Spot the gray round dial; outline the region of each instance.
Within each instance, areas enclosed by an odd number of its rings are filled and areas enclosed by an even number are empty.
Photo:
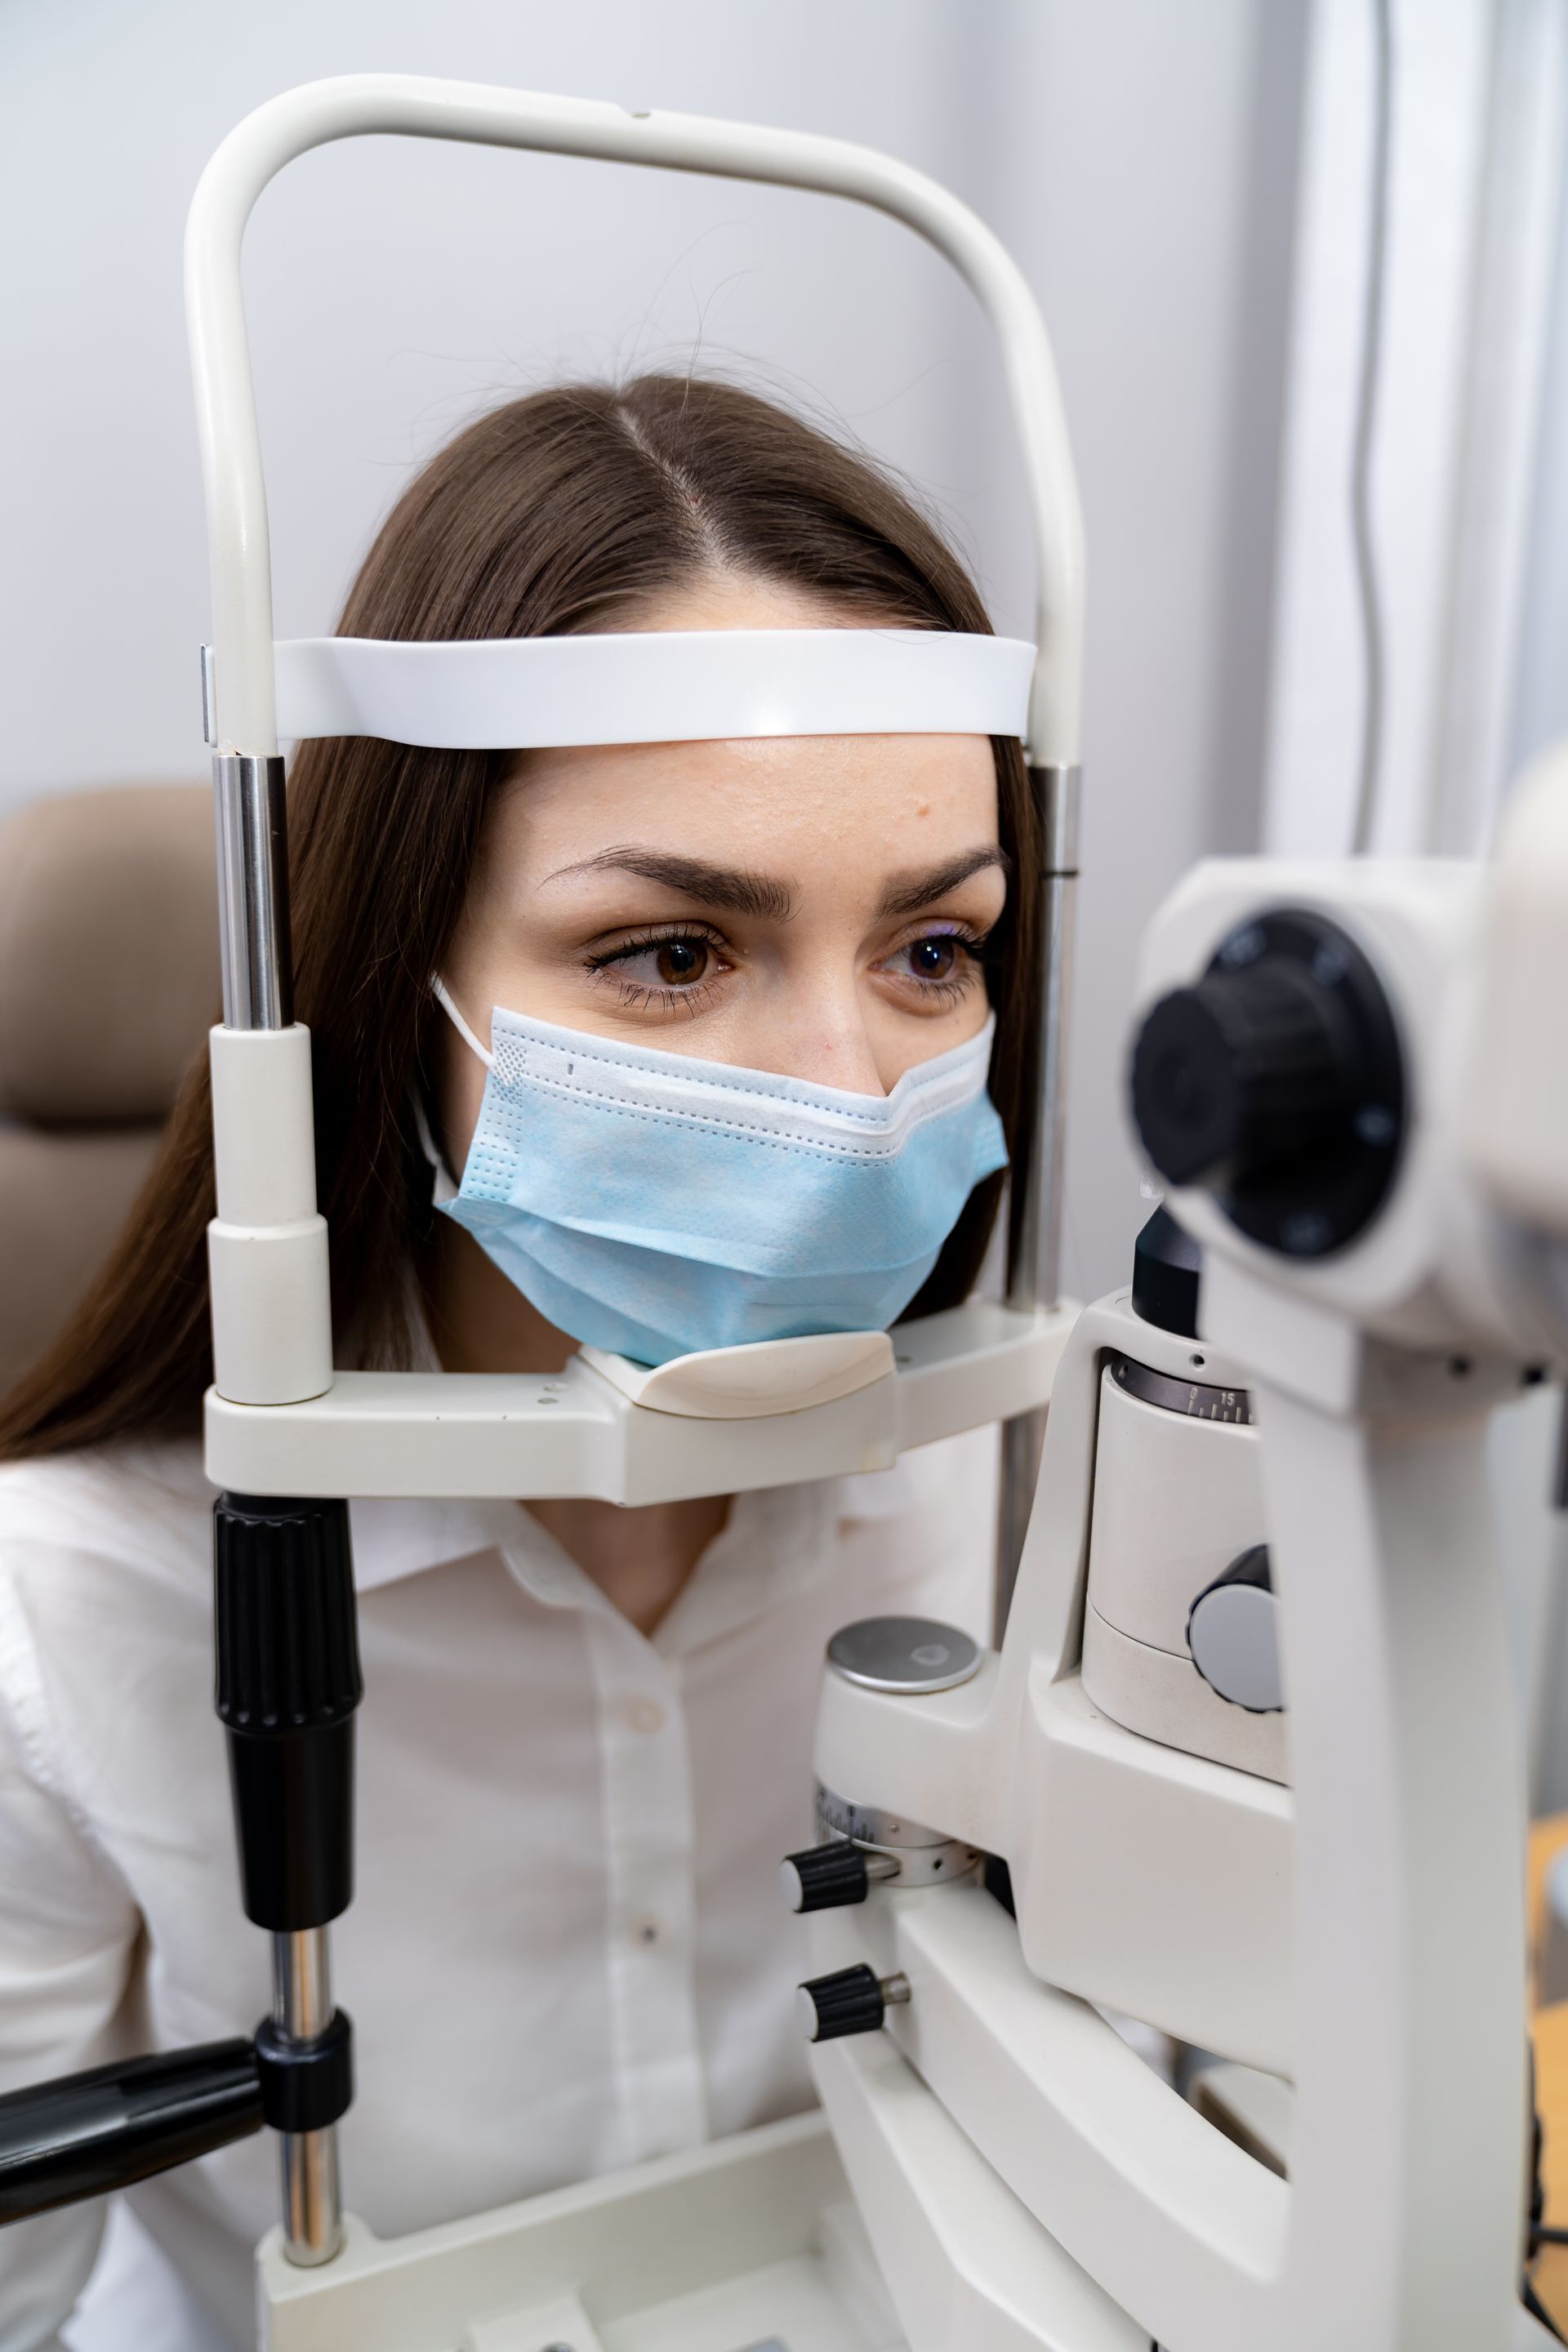
[[[916,1618],[889,1617],[858,1621],[837,1632],[827,1646],[828,1664],[847,1681],[873,1690],[910,1695],[934,1694],[964,1683],[978,1673],[984,1655],[971,1636],[944,1623]]]
[[[1278,1641],[1278,1604],[1272,1590],[1267,1547],[1256,1546],[1244,1552],[1193,1603],[1187,1628],[1188,1646],[1199,1673],[1222,1699],[1255,1713],[1280,1711],[1284,1704]]]

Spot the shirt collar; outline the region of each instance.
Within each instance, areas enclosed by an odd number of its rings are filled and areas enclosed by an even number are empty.
[[[737,1495],[725,1528],[708,1548],[656,1633],[655,1647],[671,1656],[710,1642],[814,1585],[832,1567],[834,1532],[841,1513],[840,1480]],[[485,1551],[498,1552],[522,1590],[547,1607],[600,1611],[613,1606],[597,1586],[519,1502],[356,1499],[350,1506],[356,1585],[363,1593]]]
[[[489,1550],[531,1543],[547,1546],[550,1540],[517,1501],[398,1500],[374,1498],[351,1500],[350,1512],[356,1588],[369,1591],[417,1573]]]
[[[714,1640],[814,1586],[832,1568],[838,1482],[832,1480],[738,1495],[724,1528],[708,1548],[657,1630],[653,1643],[661,1653],[673,1655]]]

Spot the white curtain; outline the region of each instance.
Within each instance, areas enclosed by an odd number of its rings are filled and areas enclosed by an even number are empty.
[[[1390,150],[1381,364],[1371,447],[1371,532],[1384,660],[1384,715],[1372,845],[1389,854],[1483,854],[1520,760],[1568,724],[1568,17],[1558,0],[1393,0]],[[1334,856],[1349,847],[1366,707],[1366,645],[1352,551],[1350,487],[1372,235],[1376,0],[1317,0],[1310,47],[1288,396],[1264,840],[1279,853]],[[1491,1463],[1538,1802],[1568,1804],[1568,1630],[1562,1622],[1563,1527],[1548,1503],[1560,1394],[1544,1390],[1498,1417]]]

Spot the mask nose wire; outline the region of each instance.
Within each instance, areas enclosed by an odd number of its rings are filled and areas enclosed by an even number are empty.
[[[432,992],[464,1041],[487,1068],[493,1066],[494,1056],[492,1051],[483,1044],[468,1023],[440,975],[436,973],[431,980]]]

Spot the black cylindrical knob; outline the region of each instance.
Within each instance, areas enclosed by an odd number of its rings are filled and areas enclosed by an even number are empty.
[[[340,1500],[291,1500],[225,1495],[215,1507],[216,1707],[226,1731],[245,1908],[255,1924],[277,1933],[321,1927],[347,1908],[353,1891],[353,1715],[362,1696],[347,1505]]]
[[[869,1884],[865,1853],[848,1840],[837,1840],[788,1856],[781,1865],[781,1884],[790,1910],[801,1914],[861,1903],[867,1899]]]
[[[115,2190],[226,2146],[261,2128],[263,2109],[258,2059],[249,2041],[235,2039],[173,2053],[122,2061],[0,2097],[0,2225]]]
[[[1133,1310],[1140,1318],[1173,1333],[1195,1339],[1198,1335],[1198,1303],[1202,1269],[1202,1250],[1162,1205],[1157,1206],[1136,1237],[1131,1297]]]
[[[860,1964],[806,1981],[796,1989],[796,2013],[806,2039],[816,2043],[876,2031],[883,2024],[888,2005],[909,2001],[908,1980],[900,1976],[881,1980],[868,1965]]]
[[[1268,957],[1237,971],[1217,971],[1159,1001],[1147,1016],[1133,1054],[1132,1115],[1154,1168],[1173,1185],[1245,1183],[1321,1146],[1326,1129],[1345,1117],[1354,1087],[1354,1047],[1332,995],[1303,967]]]

